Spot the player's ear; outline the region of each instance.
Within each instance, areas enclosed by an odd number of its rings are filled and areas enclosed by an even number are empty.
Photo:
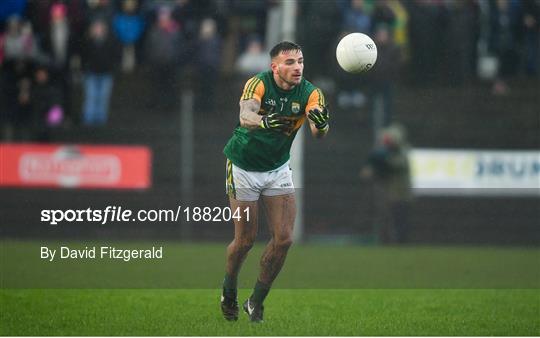
[[[273,59],[270,65],[272,71],[275,75],[278,71],[278,66],[277,61],[276,63]]]

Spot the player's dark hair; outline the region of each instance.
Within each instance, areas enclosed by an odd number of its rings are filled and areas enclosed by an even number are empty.
[[[302,49],[298,44],[288,41],[282,41],[273,47],[270,52],[270,57],[273,58],[280,54],[281,52],[286,51],[301,51]]]

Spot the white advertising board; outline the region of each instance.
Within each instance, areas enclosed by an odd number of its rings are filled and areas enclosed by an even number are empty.
[[[409,158],[411,167],[413,190],[415,194],[424,195],[535,195],[540,195],[540,151],[498,151],[464,150],[424,149],[415,149],[410,152]]]

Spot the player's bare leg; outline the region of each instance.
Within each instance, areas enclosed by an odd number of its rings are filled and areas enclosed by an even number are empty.
[[[292,240],[293,230],[296,213],[296,203],[294,194],[287,195],[273,196],[263,196],[263,203],[269,226],[272,237],[270,241],[267,245],[260,262],[261,272],[260,270],[259,281],[267,285],[271,285],[280,271],[284,263],[289,248],[292,244]]]
[[[252,295],[244,304],[244,309],[250,316],[251,320],[257,322],[262,321],[264,308],[262,304],[269,291],[272,284],[279,273],[285,261],[289,249],[292,244],[293,227],[296,214],[296,205],[294,193],[289,195],[271,196],[263,196],[263,203],[269,226],[272,237],[263,254],[260,263],[261,270]]]
[[[252,247],[256,237],[258,228],[258,201],[249,202],[239,201],[230,196],[230,206],[233,213],[237,210],[245,211],[245,208],[249,208],[249,218],[248,220],[245,213],[241,212],[241,219],[234,218],[234,223],[235,229],[234,234],[234,238],[227,248],[227,254],[226,273],[231,277],[236,279],[247,254]]]
[[[223,285],[223,290],[221,304],[222,312],[226,320],[237,320],[238,316],[237,289],[237,280],[240,269],[249,251],[252,247],[256,237],[258,226],[258,208],[257,201],[251,202],[247,202],[239,201],[230,196],[230,206],[233,213],[237,210],[244,210],[249,207],[249,214],[240,213],[241,219],[234,218],[234,225],[235,227],[234,238],[227,248],[226,260],[226,273]],[[247,217],[249,215],[249,220]]]

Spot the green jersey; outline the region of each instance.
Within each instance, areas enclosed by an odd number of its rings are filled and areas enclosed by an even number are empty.
[[[246,82],[241,100],[255,99],[261,102],[260,115],[267,115],[271,110],[292,120],[290,128],[284,131],[268,129],[247,129],[238,124],[224,149],[224,155],[237,166],[245,170],[263,172],[277,169],[289,160],[291,145],[299,129],[306,119],[305,113],[316,107],[325,107],[325,100],[321,90],[302,77],[301,83],[290,90],[284,90],[278,87],[270,70],[258,74]]]

